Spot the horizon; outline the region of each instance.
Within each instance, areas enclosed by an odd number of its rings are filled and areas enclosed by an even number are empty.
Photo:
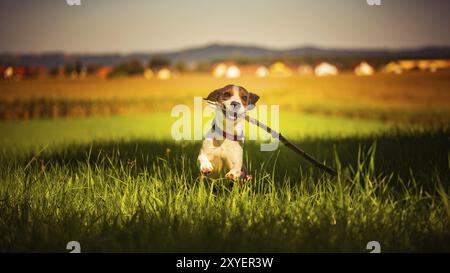
[[[264,45],[239,43],[231,43],[211,42],[205,44],[189,46],[171,50],[163,51],[131,51],[127,52],[121,51],[113,51],[109,52],[105,51],[79,52],[72,52],[60,50],[36,52],[24,52],[0,51],[0,55],[50,55],[54,54],[73,55],[122,55],[145,54],[161,55],[191,50],[206,48],[214,46],[258,48],[263,49],[277,51],[284,51],[298,49],[304,49],[308,48],[322,50],[329,50],[356,51],[385,51],[398,52],[411,50],[434,49],[450,49],[450,45],[429,45],[405,47],[364,47],[360,48],[356,47],[328,47],[308,44],[291,47],[281,48],[276,48]]]

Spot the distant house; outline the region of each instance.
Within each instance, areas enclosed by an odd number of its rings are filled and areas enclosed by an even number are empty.
[[[370,76],[374,74],[374,69],[371,65],[366,62],[362,62],[354,69],[354,73],[358,76]]]
[[[399,60],[395,62],[390,62],[385,66],[383,71],[387,73],[391,73],[400,74],[403,72],[413,71],[414,70],[435,72],[439,70],[446,69],[450,69],[450,60],[441,59],[431,60],[423,59],[421,60]]]
[[[403,70],[402,66],[400,65],[396,62],[389,62],[388,64],[384,66],[383,71],[384,72],[390,74],[402,74]]]
[[[256,76],[260,78],[266,77],[269,76],[269,71],[267,67],[263,66],[260,66],[256,69],[255,74]]]
[[[417,65],[418,67],[421,71],[425,71],[430,70],[432,62],[432,60],[419,60]]]
[[[218,63],[213,66],[212,75],[216,78],[220,78],[224,77],[229,78],[236,78],[240,76],[241,74],[241,69],[233,62],[220,62],[222,63]]]
[[[269,68],[270,75],[276,77],[288,77],[292,75],[292,69],[282,62],[274,62]]]
[[[77,79],[79,76],[76,70],[74,70],[69,73],[71,74],[69,74],[71,79]]]
[[[144,71],[143,76],[144,74],[144,78],[149,79],[151,79],[154,75],[153,71],[151,71],[153,70],[149,68],[145,68]]]
[[[431,62],[430,60],[429,69],[432,72],[438,71],[436,70],[450,69],[450,60],[432,60]]]
[[[315,75],[320,77],[327,76],[334,76],[338,75],[338,71],[337,67],[328,63],[324,62],[316,66],[314,71]]]
[[[228,78],[238,78],[241,74],[239,67],[236,65],[232,65],[227,67],[226,74],[225,76]]]
[[[418,62],[415,60],[399,60],[398,63],[404,72],[405,71],[409,71],[414,69],[418,67]]]
[[[1,67],[0,69],[2,77],[5,79],[10,79],[12,78],[14,74],[14,70],[13,67]]]
[[[213,66],[213,70],[212,73],[215,78],[220,78],[225,76],[226,74],[227,69],[227,65],[224,63],[218,63]]]
[[[26,75],[26,68],[21,66],[12,67],[10,66],[11,67],[7,67],[4,72],[4,78],[7,79],[14,79],[19,80],[25,77]]]
[[[164,68],[160,69],[157,73],[157,78],[161,80],[166,80],[170,79],[172,75],[171,71],[167,68]]]
[[[104,66],[105,67],[101,67],[97,70],[96,75],[98,77],[102,78],[106,78],[110,75],[113,70],[113,68],[112,67]]]

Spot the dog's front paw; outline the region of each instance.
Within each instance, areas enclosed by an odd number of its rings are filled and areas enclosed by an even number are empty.
[[[204,164],[203,163],[200,167],[200,170],[202,174],[209,174],[213,171],[213,167],[211,163],[209,162]]]
[[[211,173],[213,171],[213,167],[211,163],[206,156],[202,155],[200,155],[198,159],[200,164],[200,172],[205,175]]]
[[[201,173],[207,175],[205,174],[210,174],[213,170],[213,168],[211,167],[201,167]]]
[[[239,179],[241,175],[241,171],[231,171],[229,172],[224,176],[229,180],[234,181],[240,180]]]

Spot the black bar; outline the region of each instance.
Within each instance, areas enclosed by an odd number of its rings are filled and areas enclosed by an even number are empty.
[[[22,267],[31,268],[35,271],[39,268],[47,270],[56,269],[60,272],[68,270],[74,270],[80,272],[96,270],[103,272],[110,269],[132,272],[139,270],[139,272],[308,272],[312,269],[317,270],[326,270],[333,273],[339,270],[364,272],[369,271],[389,272],[395,268],[402,269],[397,272],[404,272],[408,269],[427,269],[423,272],[433,272],[432,268],[445,270],[448,266],[448,260],[450,254],[441,253],[433,254],[400,254],[390,253],[372,254],[368,253],[352,254],[330,254],[326,253],[318,254],[278,253],[160,253],[112,254],[92,253],[68,254],[70,253],[48,254],[35,253],[37,254],[0,254],[0,260],[5,270],[8,265],[16,271]],[[273,260],[270,265],[266,262],[264,267],[261,262],[255,262],[257,258]],[[201,261],[210,261],[207,270],[204,263],[190,263],[187,261]]]

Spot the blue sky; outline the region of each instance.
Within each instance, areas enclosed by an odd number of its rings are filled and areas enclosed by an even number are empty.
[[[395,48],[433,45],[450,46],[450,1],[442,0],[382,0],[382,6],[376,7],[367,5],[366,0],[226,0],[82,0],[82,5],[78,7],[69,7],[64,0],[0,0],[0,52],[38,52],[61,51],[75,53],[119,52],[124,53],[138,51],[167,51],[212,43],[237,43],[259,45],[276,48],[286,48],[307,45],[327,47],[378,48],[382,47]]]

